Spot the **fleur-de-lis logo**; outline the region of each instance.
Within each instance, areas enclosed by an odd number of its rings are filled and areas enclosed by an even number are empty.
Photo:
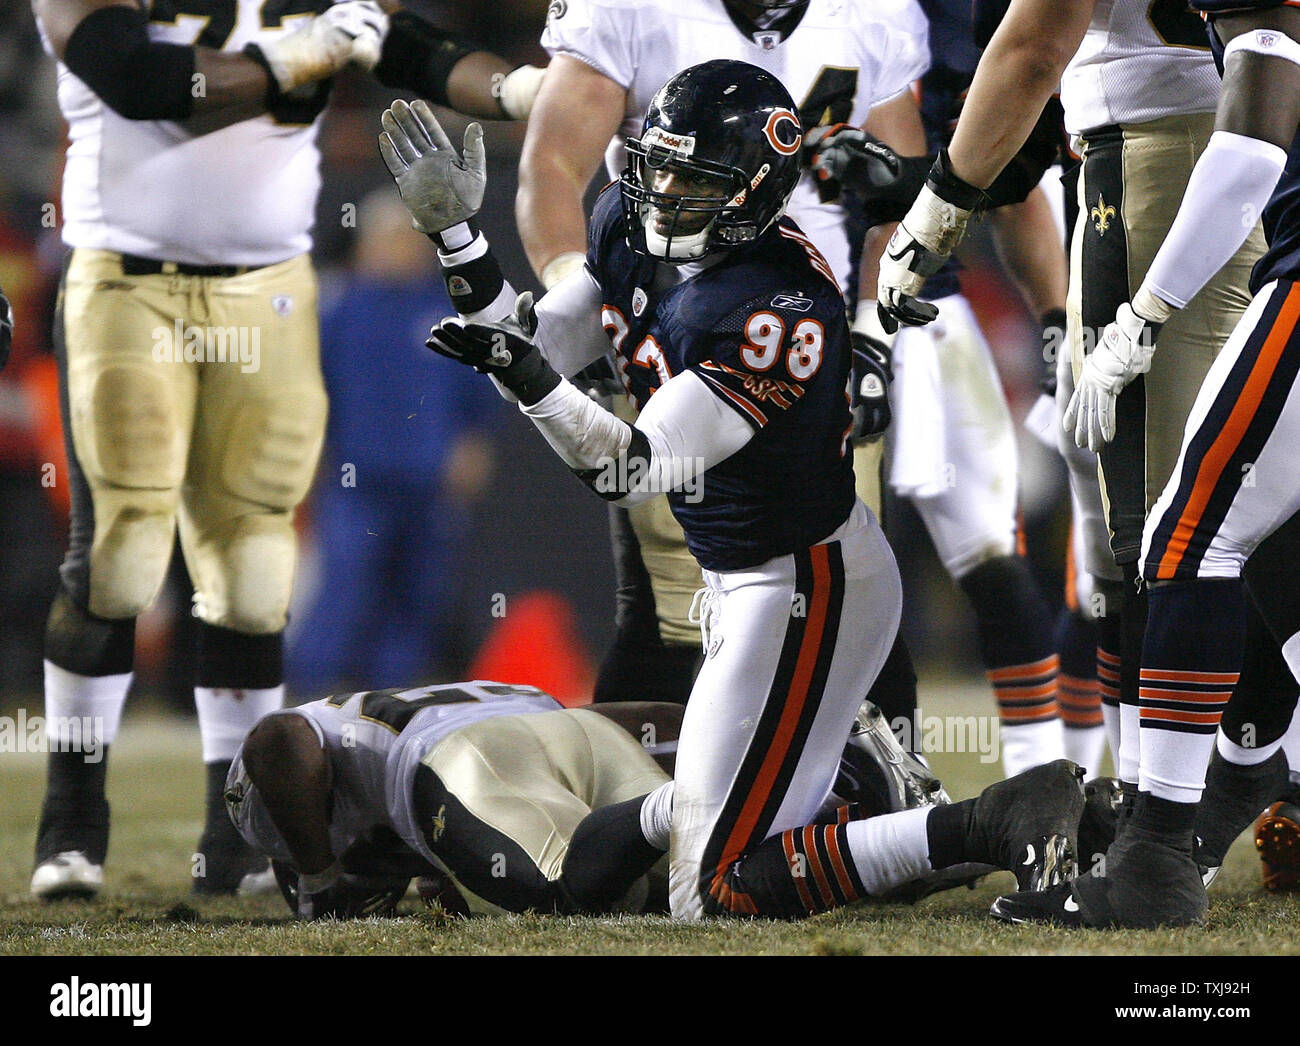
[[[1116,207],[1105,204],[1103,195],[1099,193],[1098,204],[1091,209],[1089,214],[1099,235],[1104,235],[1110,225],[1110,221],[1116,216]]]
[[[437,814],[431,818],[431,829],[430,833],[431,841],[436,843],[444,832],[446,828],[445,812],[446,808],[445,804],[442,804]]]

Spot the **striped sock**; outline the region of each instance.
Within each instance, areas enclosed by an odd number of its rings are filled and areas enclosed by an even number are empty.
[[[1139,790],[1163,799],[1185,804],[1198,802],[1204,787],[1207,766],[1214,747],[1216,730],[1240,673],[1244,627],[1243,587],[1240,580],[1179,581],[1152,589],[1142,661],[1139,696],[1140,750]]]
[[[1033,662],[988,670],[986,674],[994,690],[1001,720],[1001,754],[1004,773],[1009,777],[1064,756],[1064,737],[1057,706],[1057,654],[1053,654]]]
[[[1096,675],[1103,719],[1108,743],[1118,772],[1121,739],[1120,710],[1120,660],[1118,654],[1104,647],[1099,643],[1096,652]]]
[[[1054,719],[1057,715],[1057,678],[1059,666],[1059,656],[1054,653],[1035,661],[991,668],[985,673],[993,689],[1002,722],[1008,726],[1017,726]]]
[[[1087,679],[1062,673],[1058,678],[1058,703],[1064,731],[1063,736],[1066,757],[1083,767],[1090,776],[1098,772],[1106,741],[1099,684],[1096,678]]]

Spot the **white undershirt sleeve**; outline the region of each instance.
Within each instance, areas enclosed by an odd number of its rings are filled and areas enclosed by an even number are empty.
[[[1280,147],[1258,139],[1225,131],[1215,131],[1193,170],[1179,211],[1138,292],[1146,291],[1176,307],[1183,308],[1243,245],[1274,189],[1286,163],[1286,153]]]
[[[651,397],[634,426],[651,449],[647,463],[640,464],[619,458],[633,445],[633,429],[566,381],[533,406],[521,406],[560,457],[574,470],[600,472],[590,484],[600,493],[620,495],[608,499],[622,506],[636,505],[666,491],[691,487],[701,474],[740,450],[755,434],[753,427],[727,406],[692,372],[686,371],[670,379]]]
[[[535,307],[537,327],[533,340],[553,369],[565,377],[571,377],[610,351],[611,343],[603,328],[600,287],[585,264],[576,269],[538,300]]]

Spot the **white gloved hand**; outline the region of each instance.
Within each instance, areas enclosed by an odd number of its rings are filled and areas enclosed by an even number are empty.
[[[504,114],[511,120],[523,121],[528,119],[542,84],[546,68],[530,65],[522,65],[498,78],[494,77],[491,89],[493,95],[497,99]]]
[[[1161,323],[1138,314],[1130,303],[1124,303],[1118,308],[1115,320],[1108,324],[1097,347],[1084,360],[1076,386],[1063,417],[1063,429],[1072,434],[1077,446],[1096,452],[1116,434],[1116,400],[1121,391],[1133,380],[1150,369],[1157,334]]]
[[[486,185],[486,159],[481,125],[476,122],[467,125],[463,143],[463,160],[457,154],[426,101],[418,100],[411,105],[397,99],[381,116],[384,133],[378,138],[381,154],[411,215],[414,228],[427,234],[440,233],[473,217],[481,207]]]
[[[350,62],[368,70],[377,65],[389,21],[375,0],[347,0],[334,5],[299,29],[270,42],[252,44],[261,54],[281,93],[288,93],[298,88],[331,77]]]

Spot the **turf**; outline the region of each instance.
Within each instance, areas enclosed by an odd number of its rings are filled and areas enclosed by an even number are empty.
[[[0,756],[4,802],[0,809],[0,955],[610,955],[1295,955],[1300,947],[1294,928],[1300,912],[1300,896],[1265,894],[1248,834],[1240,838],[1211,894],[1210,915],[1205,928],[1166,931],[1072,932],[997,924],[985,915],[992,899],[1015,883],[1007,873],[991,877],[975,888],[929,898],[914,906],[860,905],[795,924],[724,920],[701,925],[677,925],[661,917],[563,918],[530,915],[460,921],[426,909],[413,892],[403,901],[400,918],[303,925],[291,922],[279,897],[200,899],[189,892],[190,855],[201,829],[203,788],[197,732],[192,722],[130,716],[112,753],[109,779],[113,832],[104,893],[95,902],[36,903],[27,894],[35,827],[43,785],[44,755],[6,752]],[[936,754],[932,761],[955,797],[970,796],[995,778],[996,768],[971,754]],[[944,685],[922,682],[926,714],[981,713],[988,699],[979,682]]]

